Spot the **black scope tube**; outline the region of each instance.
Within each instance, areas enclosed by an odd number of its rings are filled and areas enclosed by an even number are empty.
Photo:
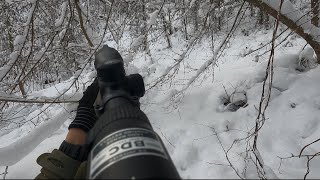
[[[141,111],[139,107],[131,103],[131,101],[123,97],[116,97],[108,102],[104,108],[104,112],[100,117],[90,133],[92,141],[92,148],[88,157],[88,179],[152,179],[156,178],[177,179],[181,179],[160,137],[155,133],[146,115]]]

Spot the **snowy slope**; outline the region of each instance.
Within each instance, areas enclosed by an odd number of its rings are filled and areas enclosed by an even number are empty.
[[[228,156],[234,168],[231,168],[226,158],[223,148],[227,150],[237,140],[246,137],[249,130],[254,127],[258,104],[260,100],[268,53],[255,62],[257,53],[245,57],[241,56],[271,39],[271,32],[257,32],[249,37],[238,35],[232,41],[214,71],[208,71],[186,91],[183,99],[175,99],[172,95],[183,86],[202,64],[212,56],[209,41],[198,44],[181,65],[178,74],[170,81],[165,82],[148,91],[146,95],[142,100],[142,108],[148,116],[154,128],[162,138],[182,178],[238,178],[235,168],[243,178],[257,178],[255,167],[245,159],[246,142],[242,141],[237,141],[230,150]],[[259,135],[258,148],[269,178],[303,178],[306,171],[306,158],[293,158],[281,161],[279,157],[289,157],[293,154],[298,155],[302,147],[318,138],[320,134],[317,130],[319,126],[320,104],[320,84],[320,67],[304,72],[297,71],[299,53],[306,42],[300,39],[292,38],[290,42],[292,47],[279,46],[276,53],[274,79],[271,100],[266,116],[267,120]],[[152,60],[143,53],[138,53],[132,63],[145,78],[145,83],[149,84],[167,70],[168,66],[172,64],[186,44],[178,34],[173,37],[174,50],[165,49],[163,42],[159,41],[151,45]],[[67,127],[71,120],[66,120],[63,125],[37,146],[32,152],[15,164],[9,167],[7,178],[34,178],[41,168],[34,162],[41,153],[49,152],[58,147],[63,140],[67,132]],[[5,147],[27,135],[34,128],[29,123],[22,127],[0,137],[0,147]],[[224,96],[234,93],[232,101],[247,99],[247,105],[234,112],[228,111],[221,101]],[[311,164],[310,178],[315,178],[320,176],[317,170],[320,166],[319,160],[315,159]],[[304,152],[310,154],[316,153],[320,145],[314,144]],[[217,37],[217,44],[223,38]],[[4,172],[4,167],[0,167],[0,172]],[[38,94],[46,93],[45,89]],[[263,53],[265,48],[258,52]]]

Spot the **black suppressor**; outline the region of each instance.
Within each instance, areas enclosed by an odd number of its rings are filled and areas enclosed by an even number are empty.
[[[138,74],[126,76],[123,64],[123,60],[119,52],[112,48],[105,46],[95,54],[95,67],[97,71],[101,100],[97,109],[99,115],[99,119],[91,131],[89,140],[92,147],[88,157],[88,179],[142,179],[147,178],[149,179],[158,178],[181,179],[161,139],[154,131],[146,115],[140,109],[139,98],[143,96],[145,92],[143,78]]]

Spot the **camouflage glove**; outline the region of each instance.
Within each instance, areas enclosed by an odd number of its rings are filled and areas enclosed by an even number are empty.
[[[74,128],[78,128],[84,130],[82,131],[88,132],[94,125],[97,120],[97,118],[93,105],[99,91],[98,81],[96,77],[93,83],[89,86],[83,94],[83,97],[80,99],[79,103],[76,116],[74,120],[70,125],[68,129]]]

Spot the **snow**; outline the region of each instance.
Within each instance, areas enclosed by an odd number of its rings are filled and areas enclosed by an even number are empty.
[[[304,71],[315,68],[318,64],[317,63],[317,59],[316,55],[314,51],[311,47],[307,47],[301,51],[299,55],[298,68],[303,71]]]
[[[191,0],[190,3],[189,8],[191,9],[194,5],[196,1],[197,0]]]
[[[316,59],[315,57],[315,53],[313,49],[309,47],[308,47],[302,51],[301,52],[299,55],[299,60],[304,59],[304,58],[307,59]]]
[[[62,39],[63,39],[64,35],[65,36],[67,29],[63,29],[59,34],[59,38]]]
[[[24,33],[23,35],[17,35],[15,38],[14,43],[14,47],[15,51],[10,54],[9,57],[10,60],[9,61],[7,64],[0,68],[0,81],[4,80],[3,79],[8,73],[18,59],[19,55],[20,54],[21,54],[23,46],[22,45],[26,40],[27,35],[29,32],[29,25],[31,21],[31,19],[36,7],[36,0],[32,0],[31,3],[33,3],[33,4],[28,13],[28,18],[25,24]]]
[[[30,3],[34,3],[38,0],[28,0],[26,1]]]
[[[145,35],[140,35],[139,37],[134,40],[131,46],[131,49],[135,49],[138,48],[141,44],[142,46],[143,40],[144,42]]]
[[[52,118],[52,120],[43,123],[25,136],[11,144],[5,147],[0,148],[0,166],[11,166],[17,163],[18,162],[37,147],[42,141],[49,137],[66,121],[69,114],[71,110],[75,110],[77,106],[73,105],[70,105],[65,107],[65,109],[62,109],[60,113],[58,110],[58,114]]]
[[[68,3],[66,0],[61,6],[61,14],[59,18],[59,20],[58,18],[55,22],[55,26],[57,27],[62,25],[63,21],[65,18],[67,7]]]
[[[10,60],[10,63],[7,64],[12,64],[15,60],[16,62],[16,60],[18,57],[18,53],[16,51],[12,52],[9,56]],[[11,63],[11,61],[12,61],[12,62]]]
[[[237,93],[232,94],[230,98],[230,102],[233,103],[241,101],[246,101],[247,98],[246,98],[245,94],[240,92],[235,92]]]
[[[82,48],[87,47],[87,44],[85,43],[76,44],[74,43],[70,43],[69,42],[68,47],[84,47]]]
[[[16,46],[21,44],[25,41],[26,37],[22,35],[17,35],[14,41],[14,46]]]
[[[147,27],[149,28],[156,23],[156,22],[159,12],[157,9],[156,11],[155,11],[149,15],[149,19],[147,23]]]
[[[5,0],[7,3],[12,4],[13,2],[13,0]]]
[[[293,21],[297,23],[297,25],[298,25],[303,28],[304,32],[311,35],[315,41],[316,41],[320,42],[320,28],[315,26],[311,24],[310,17],[305,15],[299,10],[295,8],[292,2],[289,1],[291,0],[284,0],[283,4],[281,8],[281,13]],[[264,4],[265,3],[274,9],[278,11],[279,11],[280,5],[280,1],[278,0],[263,0]]]
[[[27,16],[27,20],[25,24],[23,25],[26,26],[24,30],[25,33],[23,34],[26,34],[26,30],[27,32],[29,27],[28,26],[31,22],[32,17],[34,12],[36,8],[37,3],[34,3],[38,0],[28,0],[30,4],[31,3],[32,3],[32,7],[31,7],[29,12]],[[25,36],[26,38],[26,35]]]
[[[186,52],[186,44],[179,34],[172,36],[173,49],[167,49],[164,40],[150,43],[150,48],[154,62],[147,59],[146,54],[138,51],[128,65],[127,72],[138,72],[143,74],[147,90],[159,77],[177,70],[173,79],[164,81],[157,86],[147,91],[145,97],[141,99],[141,108],[148,116],[155,130],[159,134],[166,146],[182,178],[189,179],[201,178],[230,179],[239,178],[235,171],[230,167],[223,149],[227,149],[236,141],[228,154],[230,161],[240,175],[244,178],[258,178],[256,167],[250,159],[245,159],[246,142],[238,140],[245,137],[254,126],[260,101],[268,55],[259,57],[259,61],[255,62],[256,54],[244,57],[239,56],[248,44],[252,47],[258,47],[261,42],[269,42],[272,32],[255,32],[249,37],[239,35],[235,36],[227,49],[227,53],[217,60],[213,58],[209,40],[195,45],[192,52]],[[284,179],[303,178],[306,171],[306,158],[294,158],[282,160],[278,157],[289,157],[293,154],[297,155],[305,145],[319,138],[320,96],[320,66],[316,67],[307,71],[298,71],[299,57],[304,41],[298,38],[292,41],[293,47],[282,47],[276,50],[274,66],[274,76],[269,106],[266,112],[267,119],[259,134],[256,154],[263,164],[266,177]],[[4,166],[9,166],[7,178],[34,178],[39,172],[40,168],[36,163],[36,159],[41,153],[49,152],[58,147],[65,137],[70,120],[69,113],[76,105],[72,107],[61,105],[44,106],[40,105],[32,107],[20,114],[29,113],[26,117],[29,123],[0,135],[0,162],[2,166],[0,172],[4,172]],[[46,89],[33,93],[28,97],[56,97],[70,86],[71,79]],[[221,107],[226,108],[221,102],[221,97],[226,97],[226,91],[230,98],[231,103],[247,100],[247,104],[234,111],[221,111]],[[66,94],[65,98],[80,99],[84,87],[80,86],[80,90],[73,86]],[[319,168],[320,164],[318,159],[314,158],[308,178],[316,178],[320,176]],[[48,107],[45,115],[41,116],[44,120],[35,127],[32,123],[32,118],[39,112]],[[79,81],[88,86],[94,76],[93,72],[87,71],[81,77]],[[216,64],[214,72],[210,69],[199,75],[200,69],[213,62]],[[314,144],[306,149],[305,153],[316,153],[320,145]],[[176,99],[175,95],[183,88],[188,85],[184,92],[184,97]],[[214,47],[219,47],[219,42],[223,41],[222,36],[218,36]],[[181,62],[180,66],[172,68],[172,64]],[[193,83],[187,83],[197,75]],[[128,39],[122,39],[128,44]]]
[[[8,63],[2,67],[0,67],[0,79],[3,79],[10,70],[11,68],[18,58],[18,53],[15,51],[13,52],[9,55],[9,59],[10,59]]]

